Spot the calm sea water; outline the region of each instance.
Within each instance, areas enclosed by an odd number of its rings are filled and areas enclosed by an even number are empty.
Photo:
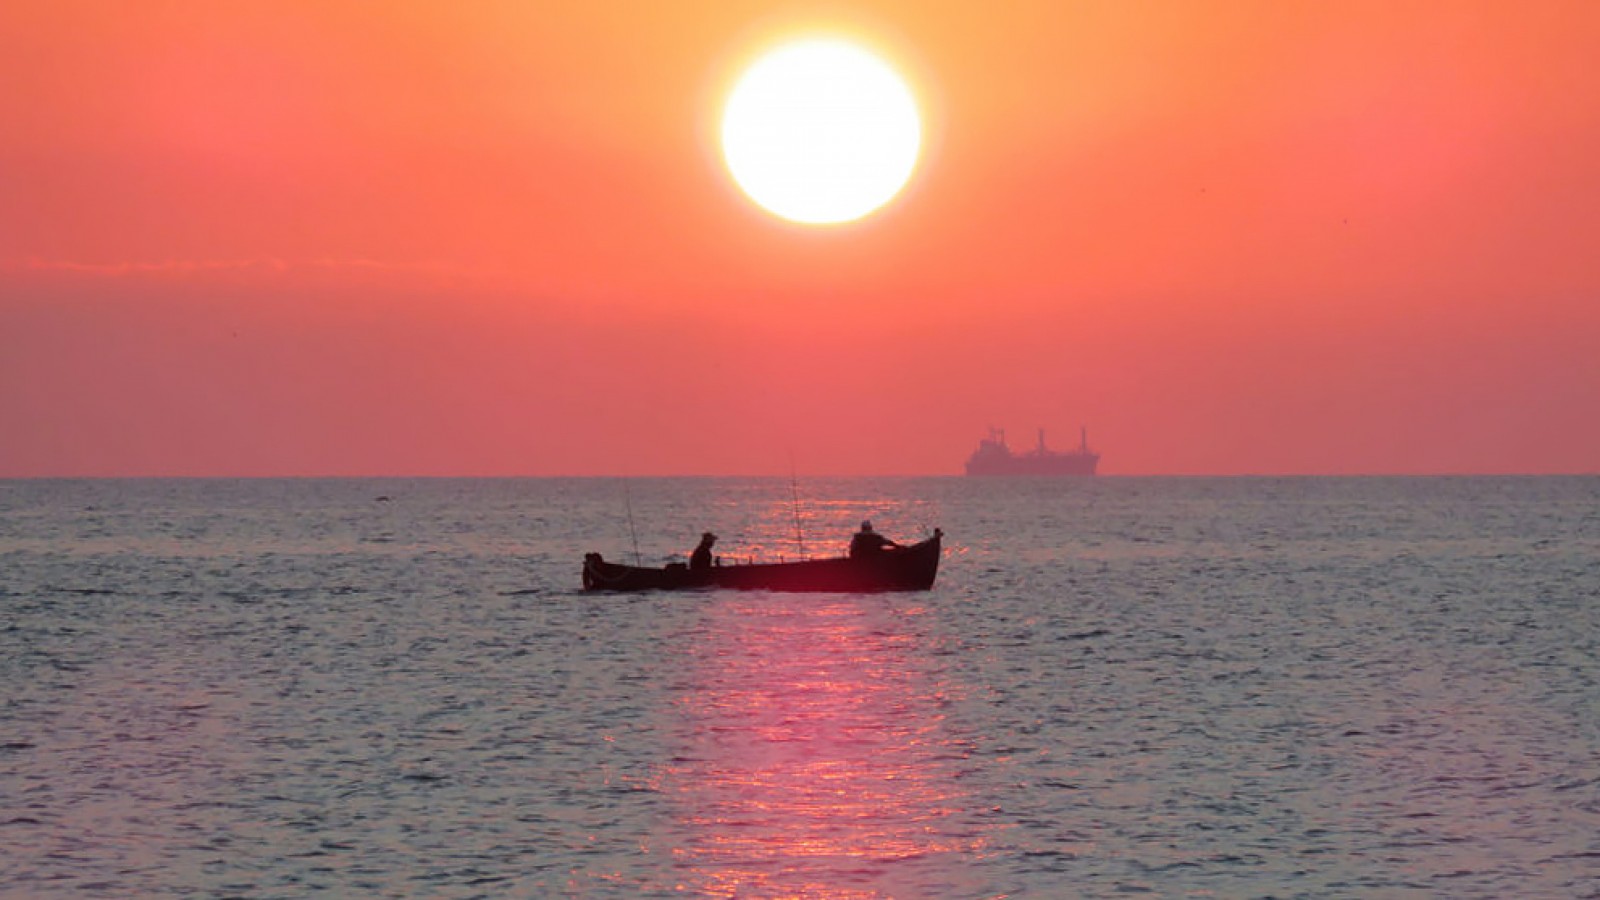
[[[1600,478],[939,480],[837,479],[0,481],[0,892],[8,896],[735,897],[1600,897]],[[838,553],[860,518],[907,540],[942,525],[949,547],[935,591],[871,596],[728,592],[589,597],[576,592],[583,552],[661,562],[713,529],[726,557]]]

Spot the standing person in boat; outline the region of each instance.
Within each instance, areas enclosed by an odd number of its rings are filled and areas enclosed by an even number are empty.
[[[862,521],[860,530],[852,537],[849,548],[849,557],[856,558],[871,555],[889,549],[898,549],[899,545],[875,532],[870,521]]]
[[[704,532],[702,536],[700,542],[691,554],[689,567],[691,571],[702,571],[709,570],[713,565],[712,548],[718,537],[710,532]]]

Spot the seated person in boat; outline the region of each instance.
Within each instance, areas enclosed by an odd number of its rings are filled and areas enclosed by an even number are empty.
[[[711,548],[718,538],[712,533],[706,531],[702,536],[700,542],[691,554],[689,566],[691,571],[702,571],[710,569],[713,561]]]
[[[870,521],[862,521],[860,530],[852,537],[849,548],[849,557],[854,558],[866,556],[890,549],[898,549],[899,545],[875,532]]]

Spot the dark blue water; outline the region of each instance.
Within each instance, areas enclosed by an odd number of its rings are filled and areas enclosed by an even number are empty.
[[[1331,896],[1600,897],[1600,478],[942,480],[816,480],[536,480],[0,481],[0,893],[10,896],[873,897]],[[576,592],[583,552],[654,562],[685,554],[708,528],[728,557],[837,553],[860,518],[903,540],[943,526],[949,549],[933,592],[869,596],[702,593],[591,597]]]

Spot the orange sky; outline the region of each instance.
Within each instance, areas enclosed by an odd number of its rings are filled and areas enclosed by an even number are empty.
[[[0,475],[789,474],[954,473],[991,423],[1026,445],[1039,425],[1067,446],[1085,424],[1109,474],[1600,472],[1600,3],[1427,2],[641,3],[96,2],[21,0],[0,8]],[[828,27],[868,41],[904,71],[925,106],[931,142],[908,190],[874,217],[823,229],[784,223],[748,203],[725,175],[714,139],[718,104],[741,62],[783,35]]]

